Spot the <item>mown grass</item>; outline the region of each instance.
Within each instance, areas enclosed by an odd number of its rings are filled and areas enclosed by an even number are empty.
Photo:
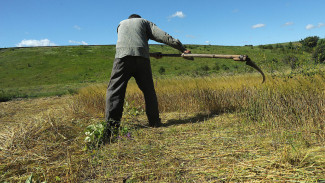
[[[240,182],[306,181],[310,182],[324,179],[325,169],[324,101],[325,97],[324,72],[321,70],[309,75],[299,74],[287,77],[267,77],[267,84],[261,85],[260,75],[250,75],[194,78],[184,77],[154,80],[164,126],[160,128],[148,128],[146,118],[143,112],[143,102],[142,95],[132,80],[129,85],[127,95],[127,103],[121,126],[127,127],[131,136],[121,136],[117,142],[103,146],[97,150],[84,151],[84,130],[87,125],[96,123],[103,119],[104,100],[106,88],[105,84],[94,85],[80,90],[76,96],[63,98],[65,105],[55,110],[51,108],[37,117],[30,123],[13,128],[6,132],[1,132],[1,179],[14,182],[24,181],[32,172],[36,180],[51,182],[119,182],[123,181],[134,182]]]

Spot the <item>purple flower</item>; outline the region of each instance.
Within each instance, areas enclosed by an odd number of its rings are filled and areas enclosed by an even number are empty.
[[[131,133],[129,131],[126,135],[127,138],[131,138]]]

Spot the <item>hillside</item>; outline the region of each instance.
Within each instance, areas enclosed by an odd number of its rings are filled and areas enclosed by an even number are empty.
[[[115,52],[115,45],[99,45],[97,46],[73,46],[51,47],[8,48],[0,50],[0,92],[1,98],[9,98],[43,96],[60,95],[73,92],[80,87],[86,86],[90,83],[107,83],[109,79]],[[256,72],[251,68],[247,67],[244,63],[235,62],[231,60],[213,59],[195,59],[195,61],[190,61],[179,58],[163,58],[161,59],[151,59],[152,68],[154,77],[164,77],[186,75],[193,76],[229,74],[237,74],[249,72]],[[228,46],[198,45],[185,45],[194,53],[236,54],[246,54],[264,70],[269,73],[276,71],[283,71],[290,67],[290,64],[285,63],[286,55],[293,54],[299,59],[299,62],[310,62],[310,54],[303,52],[297,52],[293,50],[281,49],[265,49],[258,47],[246,46],[242,47]],[[162,45],[150,45],[150,52],[178,53],[178,51],[168,46]]]

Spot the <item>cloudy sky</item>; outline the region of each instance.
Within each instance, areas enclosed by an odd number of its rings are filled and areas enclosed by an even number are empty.
[[[127,18],[130,14],[135,13],[139,14],[144,18],[153,22],[159,27],[174,37],[179,39],[185,44],[202,44],[239,46],[250,44],[255,45],[298,41],[308,36],[318,36],[325,39],[325,15],[324,10],[325,0],[271,0],[267,1],[257,0],[177,0],[137,0],[21,0],[0,0],[0,48],[8,47],[25,46],[102,45],[115,44],[117,39],[116,34],[116,29],[120,21]]]

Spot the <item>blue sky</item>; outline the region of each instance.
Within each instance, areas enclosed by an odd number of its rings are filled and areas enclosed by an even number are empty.
[[[59,46],[70,45],[100,45],[115,44],[117,39],[116,29],[120,21],[127,18],[131,13],[136,13],[153,22],[162,29],[185,44],[202,44],[238,46],[250,44],[255,45],[298,41],[309,36],[318,36],[325,39],[325,15],[324,10],[325,0],[271,0],[267,1],[259,0],[185,0],[137,0],[20,0],[0,0],[0,47],[55,45]]]

